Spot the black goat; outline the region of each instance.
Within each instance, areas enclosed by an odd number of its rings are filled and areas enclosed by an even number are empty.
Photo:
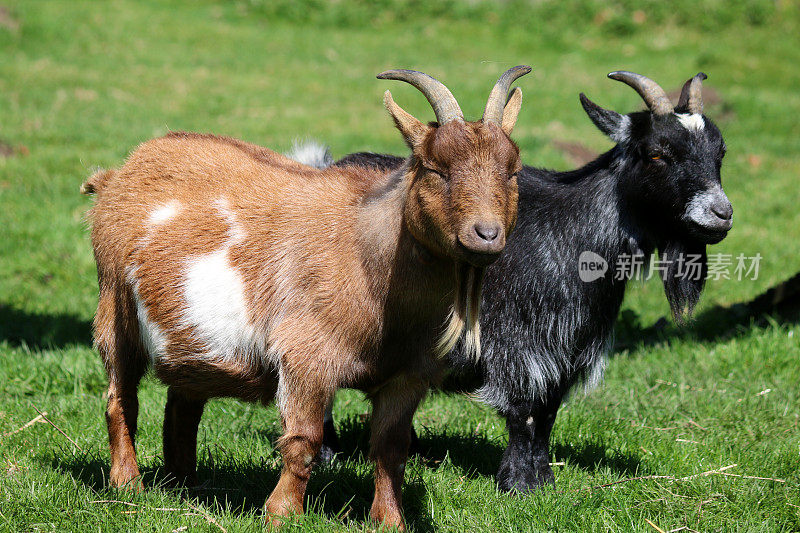
[[[646,102],[649,110],[624,115],[599,107],[581,93],[581,105],[595,125],[618,145],[581,169],[560,173],[526,166],[519,176],[519,212],[516,230],[500,259],[486,271],[481,311],[482,355],[477,361],[458,347],[449,355],[456,379],[443,385],[444,390],[477,390],[478,397],[496,408],[506,419],[510,439],[497,474],[498,487],[507,491],[528,491],[555,480],[549,464],[549,439],[558,409],[569,390],[580,382],[592,387],[602,376],[614,326],[629,277],[612,271],[616,265],[643,264],[657,248],[660,252],[658,268],[673,315],[679,321],[695,307],[707,274],[705,246],[722,240],[732,226],[732,207],[721,186],[720,167],[726,148],[718,127],[702,113],[701,84],[706,75],[701,73],[687,81],[675,109],[664,92],[653,80],[630,72],[613,72],[608,76],[632,86]],[[368,164],[383,167],[397,167],[403,159],[383,154],[359,153],[346,156],[335,165]],[[326,419],[326,443],[335,447],[336,437],[332,419]]]

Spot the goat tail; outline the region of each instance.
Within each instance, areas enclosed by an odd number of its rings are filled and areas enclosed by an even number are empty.
[[[81,186],[80,189],[81,194],[90,195],[98,193],[115,173],[115,171],[111,169],[100,169],[92,174]]]
[[[285,154],[288,158],[305,165],[322,170],[332,165],[334,161],[328,146],[310,139],[304,140],[295,139],[291,150]]]

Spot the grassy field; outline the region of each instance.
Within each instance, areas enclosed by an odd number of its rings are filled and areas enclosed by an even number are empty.
[[[390,86],[397,101],[419,117],[432,115],[423,97],[412,88],[373,79],[384,68],[405,67],[428,71],[449,85],[470,117],[478,117],[494,79],[508,66],[528,62],[535,72],[520,81],[525,97],[515,136],[527,163],[562,168],[573,166],[571,146],[598,153],[611,146],[583,114],[576,95],[582,90],[600,104],[624,112],[642,106],[633,90],[605,78],[607,71],[624,68],[648,74],[670,91],[701,69],[708,73],[709,114],[720,125],[729,147],[722,178],[736,212],[733,232],[712,252],[763,256],[757,281],[710,281],[695,322],[687,327],[650,327],[669,312],[659,282],[631,286],[619,327],[619,336],[604,384],[586,397],[577,394],[562,410],[552,438],[557,486],[525,499],[496,493],[492,477],[507,439],[503,423],[492,410],[463,398],[432,394],[414,419],[427,455],[411,462],[406,474],[405,501],[408,523],[415,531],[800,531],[800,327],[795,313],[754,320],[738,306],[800,270],[800,211],[796,208],[800,157],[800,9],[792,1],[675,3],[582,0],[566,6],[554,1],[460,2],[384,1],[381,13],[362,0],[351,4],[314,1],[85,2],[20,0],[0,3],[0,531],[240,531],[261,529],[260,507],[276,481],[280,466],[274,443],[280,431],[277,411],[228,400],[211,402],[201,424],[199,452],[203,488],[183,494],[160,486],[163,387],[150,377],[142,385],[138,448],[147,490],[135,495],[109,489],[103,370],[91,343],[90,324],[96,301],[95,269],[83,216],[91,201],[77,190],[95,166],[117,166],[138,143],[169,130],[185,129],[228,134],[284,151],[295,137],[313,136],[331,144],[335,156],[362,149],[406,153],[381,104],[381,93]],[[355,392],[340,394],[335,409],[349,456],[314,473],[308,495],[309,513],[292,524],[295,530],[371,530],[375,526],[364,521],[372,495],[371,467],[366,460],[366,402]],[[51,422],[35,421],[39,408]]]

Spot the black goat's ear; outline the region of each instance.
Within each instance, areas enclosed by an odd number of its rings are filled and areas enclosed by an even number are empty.
[[[630,121],[627,116],[622,115],[614,111],[605,109],[599,106],[590,100],[582,93],[580,93],[580,101],[585,111],[594,124],[599,129],[613,140],[619,143],[625,140],[629,135]]]

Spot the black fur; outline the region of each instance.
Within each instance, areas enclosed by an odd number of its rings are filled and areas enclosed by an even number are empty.
[[[581,169],[560,173],[526,166],[519,174],[519,215],[516,229],[499,260],[486,270],[481,316],[482,354],[477,363],[458,347],[449,355],[455,371],[443,389],[475,391],[506,418],[510,438],[496,478],[502,490],[526,492],[555,480],[549,464],[549,438],[559,405],[572,387],[582,382],[595,382],[601,375],[615,322],[623,300],[627,280],[614,277],[617,262],[633,255],[644,261],[657,249],[661,259],[671,261],[663,274],[665,292],[674,316],[680,321],[697,303],[706,273],[706,244],[720,241],[726,231],[701,227],[685,216],[688,203],[700,192],[720,190],[723,205],[727,200],[719,187],[724,144],[718,128],[706,117],[704,129],[690,130],[681,125],[676,114],[655,118],[649,111],[622,115],[601,108],[581,95],[582,106],[600,130],[620,142],[612,149]],[[583,282],[578,273],[578,257],[588,250],[608,261],[609,271],[597,281]],[[404,159],[383,154],[359,153],[346,156],[335,165],[368,165],[389,169],[398,166]],[[696,280],[682,277],[678,263],[683,254],[696,254],[702,273]]]

